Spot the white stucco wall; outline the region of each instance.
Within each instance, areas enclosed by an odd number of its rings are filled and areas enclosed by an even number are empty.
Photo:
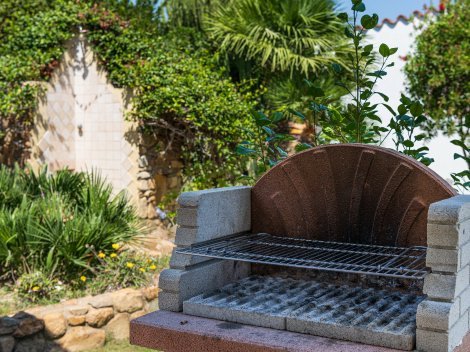
[[[390,47],[397,47],[398,51],[393,57],[396,66],[388,68],[388,74],[376,85],[376,90],[385,93],[391,100],[387,103],[396,110],[398,106],[401,93],[405,93],[406,79],[404,72],[405,61],[399,57],[405,57],[412,52],[414,40],[417,32],[414,27],[423,19],[415,18],[414,22],[410,22],[401,20],[394,25],[385,24],[380,28],[368,31],[368,39],[370,43],[374,44],[374,49],[378,50],[380,44],[385,43]],[[444,136],[440,133],[439,135],[426,144],[430,150],[428,155],[436,160],[430,167],[440,175],[447,180],[451,180],[450,173],[464,170],[466,166],[464,160],[453,160],[454,153],[460,152],[459,148],[450,143],[451,138]],[[390,121],[391,115],[385,108],[380,107],[380,116],[386,125]],[[384,146],[393,147],[393,143],[390,137],[384,144]]]
[[[125,191],[133,198],[137,198],[137,175],[139,171],[138,161],[139,157],[138,136],[134,124],[125,119],[125,104],[123,100],[123,91],[115,88],[107,81],[106,74],[98,67],[91,50],[83,38],[76,38],[68,43],[68,48],[59,66],[54,72],[50,80],[46,85],[46,93],[39,107],[32,136],[32,153],[30,164],[36,168],[46,165],[53,171],[66,167],[71,169],[83,171],[97,170],[101,176],[111,183],[115,192]]]

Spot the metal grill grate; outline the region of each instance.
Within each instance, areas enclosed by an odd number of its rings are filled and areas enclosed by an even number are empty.
[[[413,279],[422,279],[428,271],[425,264],[426,247],[396,247],[330,242],[273,236],[265,233],[257,234],[243,234],[200,243],[187,248],[177,248],[176,253],[189,254],[214,258],[227,259],[265,264],[340,272]]]

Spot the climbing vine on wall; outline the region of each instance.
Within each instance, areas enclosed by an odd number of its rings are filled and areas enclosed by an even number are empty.
[[[27,84],[28,81],[47,80],[63,53],[65,41],[78,33],[79,29],[84,32],[98,58],[100,65],[106,69],[111,83],[118,87],[129,88],[131,92],[129,118],[139,121],[143,131],[155,136],[162,152],[169,150],[179,153],[185,166],[184,173],[194,188],[225,185],[233,182],[242,168],[233,152],[234,145],[245,137],[248,130],[252,129],[252,123],[248,113],[256,104],[256,96],[248,83],[234,84],[223,70],[217,64],[217,59],[205,45],[200,35],[192,29],[168,29],[151,16],[142,17],[130,4],[123,8],[120,1],[105,1],[101,2],[56,0],[52,1],[34,0],[19,8],[17,3],[10,1],[0,7],[0,30],[4,39],[0,45],[1,62],[0,75],[0,88],[3,94],[0,99],[0,117],[3,125],[8,124],[0,134],[0,157],[7,163],[17,159],[11,151],[5,148],[18,126],[23,131],[22,145],[18,145],[18,151],[24,151],[27,144],[27,136],[41,89],[38,85]]]
[[[47,79],[56,65],[63,51],[63,43],[73,35],[72,29],[77,22],[76,13],[79,6],[73,2],[38,0],[31,0],[25,2],[3,1],[0,4],[0,163],[9,164],[16,162],[23,163],[27,155],[29,133],[33,116],[41,90],[41,86],[31,82]]]

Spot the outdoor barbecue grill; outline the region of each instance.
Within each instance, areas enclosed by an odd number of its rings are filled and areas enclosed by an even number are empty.
[[[282,349],[296,351],[358,351],[356,343],[366,344],[369,351],[392,351],[370,347],[379,346],[395,350],[452,351],[460,345],[469,328],[470,292],[470,199],[457,195],[447,183],[425,166],[399,153],[383,148],[354,144],[350,145],[331,145],[314,148],[286,159],[268,172],[252,187],[235,187],[185,193],[179,197],[178,226],[175,249],[168,269],[162,272],[160,279],[159,309],[177,315],[159,312],[134,320],[131,325],[131,341],[136,344],[172,351],[190,351],[177,336],[191,337],[194,345],[204,344],[204,351],[273,351]],[[237,334],[224,329],[268,329]],[[304,342],[294,348],[291,344],[281,345],[283,338]],[[269,329],[275,329],[279,337],[263,340],[257,337],[271,334]],[[181,317],[180,326],[168,326],[168,321]],[[317,336],[329,338],[328,347],[321,345]],[[350,341],[348,346],[334,347],[339,340]],[[197,330],[212,322],[211,329]]]
[[[235,260],[254,263],[338,272],[360,274],[409,279],[423,279],[429,270],[425,264],[426,247],[417,246],[409,247],[395,247],[319,241],[273,236],[265,233],[257,234],[243,234],[196,244],[188,248],[180,248],[175,251],[181,254],[189,254],[206,257]]]

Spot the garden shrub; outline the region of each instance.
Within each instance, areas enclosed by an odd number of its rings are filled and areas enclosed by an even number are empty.
[[[194,188],[221,186],[233,183],[242,168],[238,159],[232,152],[237,142],[246,138],[246,131],[254,127],[248,113],[257,103],[257,97],[249,82],[233,83],[226,71],[218,66],[218,60],[197,31],[187,28],[169,30],[152,11],[151,2],[133,4],[120,1],[103,2],[60,0],[34,0],[19,4],[10,0],[0,6],[1,37],[8,39],[0,41],[0,122],[7,127],[0,135],[0,161],[10,165],[18,158],[18,154],[27,149],[29,132],[41,90],[40,86],[28,82],[48,79],[62,56],[66,40],[76,35],[81,27],[97,56],[100,66],[105,69],[112,84],[130,91],[131,112],[128,117],[138,121],[142,131],[156,137],[159,152],[174,151],[181,156],[184,166],[184,175]],[[21,161],[28,157],[21,155]]]
[[[50,279],[59,278],[65,282],[71,282],[85,272],[95,272],[92,266],[96,260],[92,248],[111,249],[113,244],[119,243],[123,244],[134,243],[139,240],[143,229],[133,207],[128,203],[124,194],[113,195],[111,187],[95,173],[87,174],[63,170],[49,176],[46,169],[36,173],[29,169],[24,171],[18,168],[11,170],[0,166],[0,279],[16,282],[21,275],[40,272]]]

